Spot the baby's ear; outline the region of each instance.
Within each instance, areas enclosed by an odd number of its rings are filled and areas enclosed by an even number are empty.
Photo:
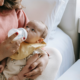
[[[37,41],[40,43],[45,39],[41,38]]]

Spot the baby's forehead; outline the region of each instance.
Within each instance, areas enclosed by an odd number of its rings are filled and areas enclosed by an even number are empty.
[[[28,22],[27,26],[28,25],[29,26],[30,24],[30,26],[35,28],[39,30],[43,30],[45,27],[45,25],[40,21],[33,20],[33,21]]]
[[[42,22],[35,21],[37,22],[33,22],[33,25],[36,26],[34,27],[39,29],[42,30],[46,27],[45,26]]]
[[[36,25],[40,24],[40,22],[35,20],[31,21],[29,21],[28,24],[31,24]]]
[[[33,21],[30,21],[26,24],[29,25],[37,25],[37,22]]]

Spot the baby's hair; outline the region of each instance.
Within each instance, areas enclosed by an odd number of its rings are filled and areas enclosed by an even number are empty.
[[[11,9],[10,10],[14,9],[18,10],[16,9],[21,9],[22,8],[21,1],[22,0],[4,0],[4,5],[2,6],[0,6],[0,9],[4,10],[9,9],[7,10]]]
[[[45,27],[45,28],[41,36],[41,37],[45,39],[48,33],[48,28],[41,20],[41,22]]]

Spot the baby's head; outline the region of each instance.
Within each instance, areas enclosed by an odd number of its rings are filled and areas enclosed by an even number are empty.
[[[48,29],[46,25],[39,21],[34,20],[29,22],[28,22],[25,28],[28,33],[28,36],[26,40],[25,41],[29,43],[40,43],[46,38],[48,31]]]

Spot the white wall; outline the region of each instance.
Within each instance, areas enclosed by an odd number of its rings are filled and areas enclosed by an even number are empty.
[[[69,0],[69,2],[67,6],[65,13],[64,14],[60,24],[59,24],[59,27],[72,38],[73,44],[74,45],[74,51],[75,51],[75,54],[77,58],[77,49],[78,49],[78,31],[77,30],[79,30],[77,29],[77,22],[78,22],[79,12],[80,11],[80,3],[77,3],[80,2],[80,0]],[[78,7],[79,11],[77,10],[77,7]],[[77,1],[79,1],[77,2]]]

